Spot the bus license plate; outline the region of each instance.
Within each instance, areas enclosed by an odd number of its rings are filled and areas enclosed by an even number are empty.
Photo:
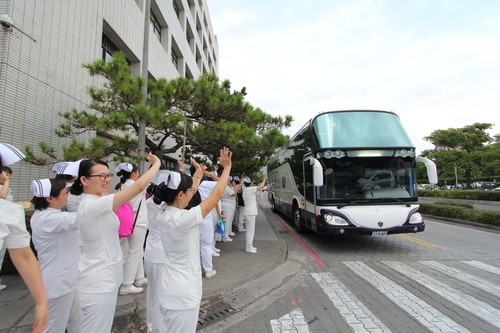
[[[372,236],[383,236],[387,235],[387,231],[373,231],[371,235]]]

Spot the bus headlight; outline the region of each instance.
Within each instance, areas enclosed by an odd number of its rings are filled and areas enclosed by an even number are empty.
[[[325,222],[330,225],[337,226],[346,226],[350,224],[343,218],[330,213],[328,213],[324,215]]]
[[[422,215],[418,212],[416,212],[411,215],[409,220],[409,224],[419,224],[423,223],[423,219]]]

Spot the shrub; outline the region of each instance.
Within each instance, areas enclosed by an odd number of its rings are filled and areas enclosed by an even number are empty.
[[[471,190],[445,190],[441,191],[431,190],[418,190],[418,196],[425,197],[432,197],[454,199],[476,200],[493,201],[500,201],[500,191],[493,191]]]
[[[489,211],[475,210],[470,207],[466,207],[466,205],[443,203],[420,203],[420,213],[436,216],[468,221],[496,226],[500,226],[500,212],[496,211]]]

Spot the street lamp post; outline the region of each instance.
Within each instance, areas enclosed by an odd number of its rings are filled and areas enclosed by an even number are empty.
[[[143,79],[143,83],[141,89],[141,102],[146,107],[148,83],[149,38],[150,24],[150,16],[151,0],[146,0],[145,3],[144,27],[143,48],[142,60],[141,69],[141,75]],[[138,138],[138,142],[139,170],[142,174],[145,170],[145,160],[144,162],[145,150],[146,126],[144,119],[140,119],[139,121]]]

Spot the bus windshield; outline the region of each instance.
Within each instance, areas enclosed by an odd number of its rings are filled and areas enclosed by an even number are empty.
[[[316,188],[317,200],[323,204],[342,202],[347,202],[355,200],[369,200],[398,199],[404,201],[415,200],[416,194],[416,187],[414,171],[415,167],[413,158],[392,157],[381,157],[377,158],[371,157],[345,157],[340,159],[334,158],[321,158],[319,162],[323,165],[324,177],[324,185]]]
[[[393,113],[389,112],[357,111],[341,111],[322,114],[315,118],[312,125],[313,126],[318,148],[328,148],[333,147],[337,148],[382,147],[414,147],[402,125],[398,116]]]

